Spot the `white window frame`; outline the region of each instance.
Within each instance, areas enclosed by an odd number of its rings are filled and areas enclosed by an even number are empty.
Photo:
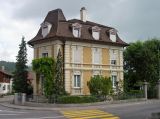
[[[113,49],[111,49],[110,52],[110,64],[112,65],[116,65],[117,63],[117,50]]]
[[[95,40],[99,40],[100,35],[99,31],[92,31],[92,35]]]
[[[52,25],[48,22],[44,22],[41,24],[42,36],[45,37],[49,34],[49,33],[51,29]]]
[[[117,75],[112,75],[111,77],[112,83],[112,87],[115,88],[116,88],[117,84],[116,85],[117,81]]]
[[[74,37],[80,37],[81,35],[81,29],[76,27],[73,27],[73,33]]]
[[[92,63],[95,64],[101,64],[101,49],[99,48],[92,48]],[[95,59],[98,58],[100,59]],[[96,55],[96,53],[97,53],[97,54]],[[99,61],[99,62],[98,63],[98,61]]]
[[[92,35],[95,40],[99,40],[100,38],[100,30],[101,30],[98,26],[94,26],[93,28],[92,26]]]
[[[114,42],[116,42],[117,38],[116,33],[117,35],[117,30],[115,29],[110,29],[109,31],[110,35],[109,33],[110,39],[111,40]]]
[[[81,56],[82,52],[82,48],[79,46],[73,46],[72,49],[72,61],[73,63],[77,63],[80,64],[82,60],[81,58],[82,54]]]
[[[43,52],[42,54],[42,58],[48,57],[48,52]]]
[[[117,64],[117,60],[111,59],[111,65],[116,65]]]
[[[76,23],[72,24],[72,32],[74,37],[80,38],[81,36],[81,25],[79,23]]]
[[[82,76],[81,74],[80,71],[76,71],[76,72],[74,72],[74,74],[73,74],[73,88],[81,88],[82,87]],[[79,79],[78,78],[79,77]],[[79,80],[79,81],[78,81]]]
[[[6,89],[6,85],[4,83],[3,87],[3,91],[7,90]]]

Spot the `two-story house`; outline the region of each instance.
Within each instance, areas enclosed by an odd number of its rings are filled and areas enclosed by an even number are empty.
[[[64,64],[64,72],[65,90],[72,95],[89,95],[89,90],[87,86],[87,81],[89,81],[91,77],[97,75],[101,75],[111,77],[113,84],[113,88],[115,88],[118,81],[123,81],[123,48],[128,45],[128,44],[121,40],[117,33],[117,29],[103,25],[89,21],[87,21],[86,16],[86,9],[83,7],[80,11],[80,20],[76,19],[66,20],[66,19],[61,9],[57,9],[49,12],[46,17],[44,21],[43,21],[37,34],[33,39],[28,42],[34,49],[34,59],[44,57],[52,57],[56,59],[59,49],[62,51]],[[42,92],[43,78],[35,76],[34,77],[34,94],[39,94]]]

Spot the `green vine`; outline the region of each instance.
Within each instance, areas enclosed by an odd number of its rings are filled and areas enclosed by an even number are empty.
[[[41,58],[37,59],[34,59],[32,62],[33,70],[38,74],[43,75],[45,79],[44,82],[44,92],[46,97],[53,95],[55,91],[54,90],[54,86],[55,88],[54,84],[55,70],[55,63],[54,59],[50,58]]]

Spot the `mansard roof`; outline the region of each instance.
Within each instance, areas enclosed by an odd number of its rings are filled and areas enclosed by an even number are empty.
[[[123,41],[118,35],[119,34],[116,34],[117,38],[116,42],[112,42],[109,37],[109,31],[114,28],[103,25],[89,21],[84,22],[80,20],[76,19],[72,19],[67,21],[61,9],[55,9],[57,10],[50,11],[47,15],[44,21],[42,22],[47,22],[51,24],[52,26],[52,27],[49,33],[46,37],[43,38],[42,33],[42,29],[40,28],[36,36],[27,43],[33,46],[38,43],[43,42],[55,40],[59,39],[60,40],[64,41],[69,40],[73,41],[86,42],[96,43],[103,44],[108,44],[117,46],[121,46],[124,47],[128,45],[128,44]],[[80,24],[81,26],[81,36],[78,38],[74,37],[72,31],[72,24],[74,24],[75,23]],[[95,40],[92,35],[92,31],[91,31],[93,27],[98,27],[101,29],[100,32],[100,38],[99,40]]]

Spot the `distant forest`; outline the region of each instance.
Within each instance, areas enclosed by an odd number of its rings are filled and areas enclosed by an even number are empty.
[[[4,66],[6,71],[10,73],[14,73],[13,72],[15,69],[15,62],[10,62],[4,61],[0,61],[0,68],[1,70],[3,65]]]
[[[2,68],[2,66],[4,66],[6,71],[10,73],[13,73],[15,69],[15,62],[1,61],[0,62],[0,71]],[[30,71],[31,70],[31,66],[29,66],[28,70]]]

